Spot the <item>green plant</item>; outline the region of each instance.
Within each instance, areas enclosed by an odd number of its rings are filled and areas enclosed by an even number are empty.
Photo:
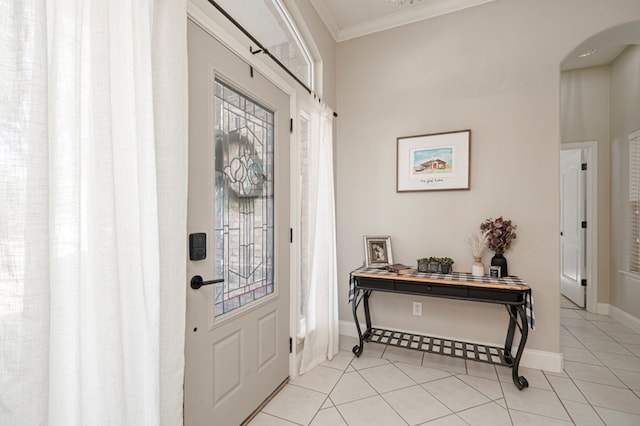
[[[430,258],[428,258],[424,257],[426,258],[421,258],[417,259],[417,263],[428,263]]]
[[[440,259],[440,263],[443,264],[448,265],[452,265],[454,262],[453,258],[445,257]]]

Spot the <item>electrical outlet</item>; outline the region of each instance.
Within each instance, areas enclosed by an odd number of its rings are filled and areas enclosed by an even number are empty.
[[[422,316],[422,303],[420,302],[413,302],[413,310],[412,314],[415,316]]]

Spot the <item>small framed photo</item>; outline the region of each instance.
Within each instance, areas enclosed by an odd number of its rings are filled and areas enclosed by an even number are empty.
[[[388,236],[364,236],[365,264],[366,267],[384,267],[393,263],[391,244],[391,238]]]
[[[451,132],[404,137],[397,138],[397,192],[440,190],[461,190],[470,188],[470,147],[471,129]]]

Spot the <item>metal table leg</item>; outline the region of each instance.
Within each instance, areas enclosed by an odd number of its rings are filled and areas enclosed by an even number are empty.
[[[505,353],[505,358],[512,368],[512,378],[514,383],[520,391],[528,386],[528,380],[523,376],[519,376],[519,365],[524,349],[528,335],[528,323],[523,305],[505,305],[509,314],[510,318],[504,349]],[[515,332],[516,326],[521,334],[521,336],[515,358],[512,353],[512,349]],[[518,323],[518,317],[520,321]]]

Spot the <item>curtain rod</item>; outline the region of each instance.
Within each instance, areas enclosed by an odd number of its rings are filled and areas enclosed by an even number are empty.
[[[280,67],[307,91],[310,95],[313,94],[311,89],[295,75],[276,57],[272,54],[246,29],[214,0],[208,0],[211,5],[213,6],[238,29],[254,43],[258,46],[258,50],[254,51],[250,46],[250,53],[255,54],[262,53],[268,56]],[[332,116],[336,117],[338,116],[335,111]],[[322,101],[318,98],[320,102]]]
[[[288,69],[281,61],[267,50],[255,37],[227,12],[214,0],[208,0],[210,4],[211,4],[221,13],[259,48],[259,50],[254,51],[250,48],[252,54],[262,53],[267,55],[289,75],[302,86],[310,94],[312,93],[311,89]]]

